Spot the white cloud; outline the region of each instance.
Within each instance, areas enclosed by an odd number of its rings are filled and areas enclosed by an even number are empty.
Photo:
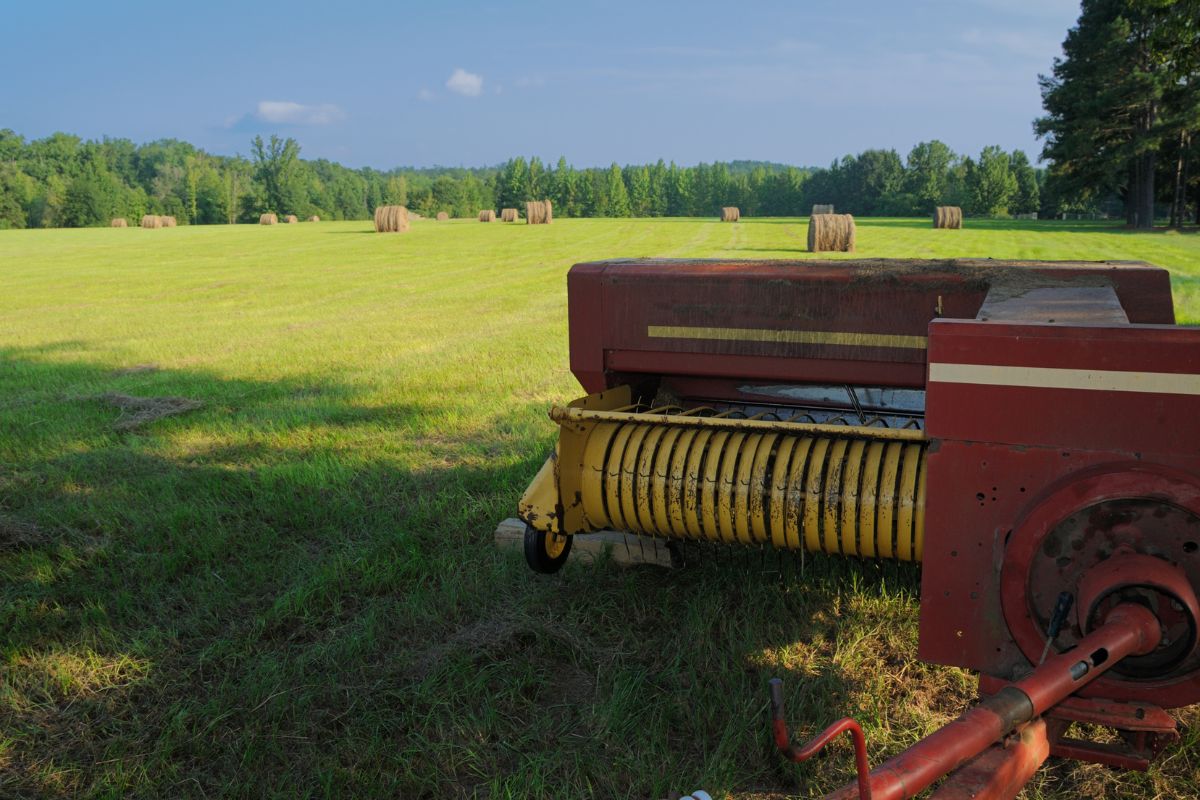
[[[264,101],[258,103],[255,115],[258,120],[269,123],[278,124],[309,125],[327,125],[344,119],[345,115],[340,108],[333,104],[307,105],[289,101]]]
[[[456,68],[445,84],[447,89],[459,94],[470,97],[476,97],[482,93],[483,85],[483,80],[482,76],[468,72],[461,68]]]
[[[436,94],[427,88],[422,87],[417,94],[417,98],[422,101],[431,101],[436,98]]]

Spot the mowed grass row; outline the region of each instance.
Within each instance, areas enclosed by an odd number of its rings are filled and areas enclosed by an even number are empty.
[[[803,736],[848,713],[862,720],[875,763],[947,721],[975,698],[973,675],[915,661],[919,576],[916,568],[816,557],[785,563],[784,578],[755,552],[674,572],[571,566],[556,577],[535,576],[491,539],[556,439],[545,409],[580,393],[568,369],[564,274],[575,261],[627,256],[804,258],[804,220],[557,220],[550,226],[417,221],[407,235],[375,235],[367,223],[0,233],[0,797],[659,797],[700,787],[741,797],[815,796],[853,777],[846,746],[810,767],[784,764],[766,735],[766,680],[785,677],[791,720]],[[969,222],[964,231],[934,231],[925,220],[859,220],[859,256],[1144,259],[1171,269],[1180,321],[1200,323],[1200,236],[1136,234],[1085,223]],[[1039,776],[1030,797],[1200,796],[1195,728],[1146,776],[1055,762]],[[125,431],[131,411],[121,396],[192,398],[202,408]]]

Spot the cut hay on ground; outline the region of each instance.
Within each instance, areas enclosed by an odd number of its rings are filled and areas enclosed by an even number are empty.
[[[163,227],[162,218],[157,215],[145,214],[141,220],[141,227],[148,229],[155,229]]]
[[[0,552],[21,550],[44,546],[50,542],[52,538],[49,534],[37,525],[0,513]]]
[[[553,215],[552,202],[549,200],[541,201],[530,201],[526,203],[526,216],[527,224],[551,224],[553,221]]]
[[[514,208],[506,208],[501,211],[500,218],[502,222],[510,223],[518,221],[518,210]]]
[[[406,207],[398,205],[388,205],[375,208],[374,221],[376,232],[393,232],[400,233],[409,231],[409,215]]]
[[[175,217],[168,215],[160,217],[163,228],[173,228],[177,226],[177,221]]]
[[[320,222],[320,217],[316,215],[311,215],[313,216],[308,217],[307,221],[310,222]]]
[[[289,214],[285,216],[284,221],[287,224],[295,224],[299,221],[297,216]]]
[[[833,204],[813,204],[811,212],[811,216],[814,216],[826,214],[833,214],[835,213]]]
[[[812,252],[855,252],[855,225],[853,216],[848,214],[822,214],[810,217],[808,232],[808,249]]]
[[[100,396],[102,401],[119,409],[121,414],[113,424],[114,429],[120,431],[129,431],[166,417],[180,414],[200,408],[203,404],[197,400],[180,397],[138,397],[115,393],[110,393]]]
[[[272,213],[265,213],[260,215],[259,224],[262,225],[274,225],[278,224],[278,218],[276,214]]]
[[[442,211],[437,213],[436,217],[436,221],[446,221],[450,218],[447,212]]]
[[[738,222],[740,219],[740,210],[736,207],[722,207],[720,214],[720,220],[723,222]]]
[[[479,211],[478,221],[483,222],[490,222],[495,221],[496,217],[495,212],[489,209]]]
[[[951,206],[936,207],[933,217],[933,227],[936,229],[962,229],[962,208]]]
[[[110,226],[114,228],[124,228],[128,227],[128,221],[124,218],[113,218],[111,221]]]

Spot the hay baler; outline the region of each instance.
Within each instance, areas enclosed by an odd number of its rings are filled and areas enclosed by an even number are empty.
[[[861,733],[852,720],[841,720],[803,749],[791,745],[783,718],[783,687],[771,682],[774,737],[783,753],[802,761],[843,730],[855,735],[859,780],[837,797],[912,798],[947,774],[935,797],[1013,797],[1050,753],[1139,770],[1178,735],[1169,709],[1200,702],[1197,587],[1200,582],[1200,330],[1175,326],[1168,273],[1137,262],[892,261],[886,260],[761,262],[640,260],[578,264],[568,275],[571,368],[588,395],[549,413],[560,428],[559,444],[520,501],[527,561],[536,571],[553,572],[566,560],[573,535],[609,528],[677,542],[695,541],[921,562],[920,659],[979,671],[982,701],[962,717],[874,770],[868,768]],[[1113,743],[1070,738],[1071,723],[1102,725],[1119,733]]]

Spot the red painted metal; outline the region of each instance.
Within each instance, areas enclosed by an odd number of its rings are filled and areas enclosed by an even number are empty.
[[[648,326],[686,326],[864,333],[923,336],[934,317],[974,319],[993,281],[1014,278],[1021,286],[1111,283],[1132,323],[1174,323],[1168,273],[1141,263],[938,261],[669,261],[644,260],[577,264],[567,276],[572,370],[588,392],[602,391],[622,380],[618,373],[732,375],[744,376],[739,361],[703,365],[710,356],[754,357],[772,362],[755,368],[761,376],[808,382],[817,374],[851,374],[856,384],[888,385],[887,373],[900,373],[903,386],[919,385],[927,355],[923,349],[650,338]],[[916,370],[900,370],[900,365],[916,365]]]
[[[1176,722],[1171,715],[1160,707],[1143,703],[1123,703],[1107,700],[1073,696],[1065,699],[1046,712],[1043,717],[1047,721],[1051,755],[1096,763],[1121,769],[1145,771],[1151,761],[1163,748],[1179,739]],[[1122,734],[1120,742],[1097,742],[1065,737],[1069,725],[1075,722],[1115,729]],[[995,694],[1009,683],[981,674],[979,683],[981,695]]]
[[[844,718],[832,724],[802,747],[797,748],[792,743],[784,715],[784,705],[781,680],[776,678],[769,681],[771,702],[773,736],[777,748],[788,758],[797,763],[804,762],[817,754],[832,740],[843,733],[850,733],[854,745],[858,793],[861,800],[872,800],[872,789],[868,778],[869,768],[865,738],[862,729],[853,718]]]
[[[1050,752],[1136,769],[1176,734],[1164,709],[1200,701],[1200,653],[1189,654],[1155,674],[1129,672],[1152,661],[1131,657],[1122,669],[1107,671],[1118,658],[1110,648],[1081,681],[1070,678],[1070,666],[1092,657],[1098,634],[1133,653],[1149,635],[1146,609],[1115,596],[1096,604],[1097,587],[1122,580],[1116,554],[1137,555],[1138,600],[1152,606],[1166,629],[1167,649],[1199,612],[1192,587],[1200,586],[1200,398],[1188,376],[1200,376],[1200,329],[1175,327],[1168,272],[1145,264],[958,261],[810,261],[772,262],[643,260],[578,264],[568,274],[571,369],[589,393],[628,383],[683,398],[755,403],[754,382],[924,389],[928,450],[919,656],[926,661],[980,670],[982,686],[1017,687],[1045,719]],[[1015,725],[1009,690],[877,769],[876,796],[908,797],[918,782],[963,766],[958,784],[1002,796],[1046,756],[1030,745],[1021,755],[991,746]],[[1053,655],[1038,669],[1049,611],[1061,591],[1078,601],[1053,646],[1076,655]],[[1120,729],[1125,743],[1114,748],[1062,737],[1071,720],[1096,722]],[[1069,311],[1052,325],[1019,320],[1045,318],[1056,301]],[[1109,285],[1120,304],[1085,301]],[[776,742],[794,756],[781,717],[775,727]],[[1080,387],[1084,376],[1104,376],[1104,389]],[[1068,288],[1069,293],[1042,292],[1036,302],[1025,291]],[[986,300],[995,320],[976,319]]]
[[[904,800],[915,797],[941,777],[955,770],[1001,739],[1018,725],[1030,721],[1092,681],[1126,657],[1151,652],[1158,643],[1160,633],[1157,618],[1141,605],[1125,604],[1114,609],[1103,626],[1082,640],[1076,651],[1054,655],[1029,675],[967,711],[957,719],[870,772],[872,795],[878,800]],[[854,798],[858,789],[852,785],[831,794],[830,798]]]
[[[993,745],[981,754],[951,774],[930,796],[930,800],[1008,800],[1017,796],[1051,753],[1045,720],[1037,719],[1023,726],[1002,742]]]
[[[1032,376],[1027,387],[931,381],[926,390],[926,431],[930,439],[919,653],[923,660],[975,669],[1004,680],[1013,680],[1034,665],[1042,652],[1048,611],[1059,591],[1075,591],[1079,574],[1108,555],[1097,543],[1119,535],[1081,522],[1082,554],[1057,551],[1054,558],[1041,554],[1049,539],[1068,519],[1108,502],[1143,499],[1147,507],[1182,509],[1200,518],[1200,395],[1045,388]],[[1029,325],[941,319],[929,324],[930,364],[964,364],[1048,369],[1200,374],[1200,330],[1154,326]],[[1110,674],[1086,691],[1091,695],[1172,707],[1200,702],[1200,663],[1193,663],[1162,679],[1133,681]],[[1200,558],[1194,554],[1197,537],[1186,533],[1186,526],[1164,527],[1147,509],[1138,547],[1182,568],[1194,585],[1200,585]],[[1068,646],[1082,634],[1075,614],[1061,638]],[[1064,557],[1071,565],[1058,568],[1055,561]]]
[[[1150,497],[1172,507],[1188,510],[1200,518],[1200,485],[1185,473],[1137,464],[1116,464],[1097,470],[1082,470],[1057,486],[1052,485],[1014,527],[1005,551],[998,590],[1007,631],[1030,664],[1044,647],[1043,626],[1032,606],[1031,576],[1038,574],[1036,564],[1045,557],[1046,539],[1063,522],[1101,502],[1115,498]],[[1154,679],[1127,680],[1112,674],[1084,693],[1114,700],[1149,703],[1168,708],[1200,702],[1200,673],[1192,664]],[[1188,536],[1186,529],[1173,538],[1173,555],[1186,566],[1193,586],[1200,585],[1200,563],[1187,552]],[[1166,537],[1141,544],[1162,555],[1169,555]],[[1075,611],[1075,630],[1082,630],[1078,615],[1086,615],[1089,601],[1078,596]],[[1137,531],[1116,531],[1112,537],[1114,546],[1133,541]],[[1159,579],[1166,580],[1175,567],[1163,561]],[[1063,632],[1060,647],[1074,644],[1073,632]],[[1077,582],[1069,587],[1046,587],[1079,590]],[[1104,535],[1093,531],[1092,538]],[[999,674],[984,667],[988,674]]]

